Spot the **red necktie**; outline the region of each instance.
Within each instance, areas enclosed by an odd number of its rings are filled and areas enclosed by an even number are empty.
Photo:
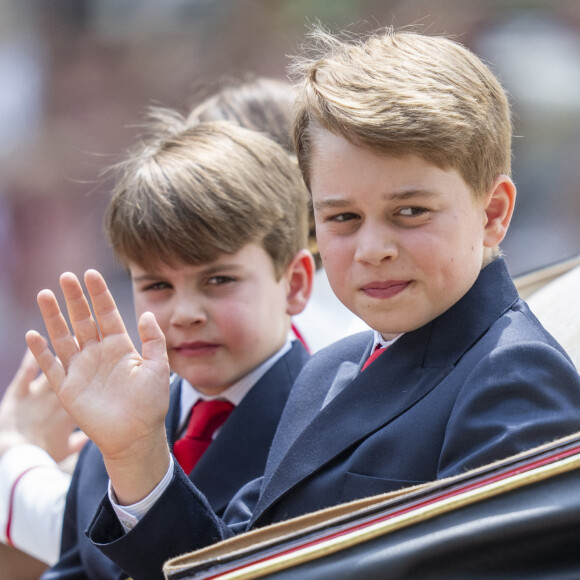
[[[369,356],[365,362],[361,370],[361,372],[363,371],[375,360],[386,350],[386,347],[385,347],[378,345],[375,349]]]
[[[185,435],[174,444],[174,455],[185,472],[189,474],[208,447],[212,441],[214,432],[222,426],[235,406],[228,401],[214,400],[206,401],[200,400],[194,405]]]

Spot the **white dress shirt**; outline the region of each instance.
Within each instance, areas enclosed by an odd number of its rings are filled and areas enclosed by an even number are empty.
[[[374,338],[372,347],[370,353],[374,352],[375,349],[380,348],[386,348],[390,346],[400,338],[404,334],[402,333],[394,338],[386,341],[378,331],[374,330],[373,333]]]

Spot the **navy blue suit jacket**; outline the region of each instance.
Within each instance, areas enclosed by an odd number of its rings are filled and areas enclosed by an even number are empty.
[[[137,579],[162,578],[161,563],[171,556],[193,550],[237,532],[278,521],[332,505],[456,474],[580,430],[580,376],[566,354],[519,298],[503,261],[499,258],[483,269],[474,286],[453,307],[425,326],[404,335],[361,374],[360,369],[373,344],[371,332],[347,338],[314,355],[297,379],[276,433],[263,477],[242,488],[220,519],[203,496],[178,468],[169,488],[142,521],[124,536],[106,497],[99,508],[88,532],[92,541]]]
[[[300,343],[296,341],[289,352],[280,359],[251,389],[232,413],[213,442],[189,475],[191,482],[204,492],[212,508],[216,513],[221,514],[238,489],[263,473],[270,445],[293,382],[309,357]],[[108,477],[101,454],[95,445],[89,442],[82,451],[69,490],[65,511],[60,561],[44,575],[44,579],[71,578],[111,579],[125,576],[121,569],[100,552],[86,537],[85,531],[108,486]],[[166,420],[167,433],[171,446],[178,426],[181,380],[177,378],[172,385],[169,411]]]

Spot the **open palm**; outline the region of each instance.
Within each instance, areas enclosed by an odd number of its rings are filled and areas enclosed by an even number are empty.
[[[55,353],[50,352],[46,340],[33,330],[27,334],[27,343],[62,404],[81,428],[97,445],[106,458],[119,459],[145,453],[152,440],[158,437],[163,427],[169,399],[169,370],[164,337],[151,313],[144,314],[139,322],[139,332],[143,347],[141,355],[135,348],[127,332],[119,312],[102,276],[93,269],[85,273],[85,282],[95,315],[93,319],[88,301],[76,276],[68,273],[62,275],[60,281],[67,308],[72,330],[68,326],[53,292],[44,289],[38,296],[38,303]]]

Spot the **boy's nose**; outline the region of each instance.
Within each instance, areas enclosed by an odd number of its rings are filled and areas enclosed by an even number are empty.
[[[359,231],[357,237],[357,243],[354,258],[356,262],[374,265],[378,265],[385,260],[394,260],[398,255],[398,248],[395,240],[387,228],[369,225],[364,225]]]
[[[201,324],[207,322],[207,313],[200,301],[190,297],[183,297],[175,299],[171,320],[171,324],[179,326],[188,326],[196,324]]]

